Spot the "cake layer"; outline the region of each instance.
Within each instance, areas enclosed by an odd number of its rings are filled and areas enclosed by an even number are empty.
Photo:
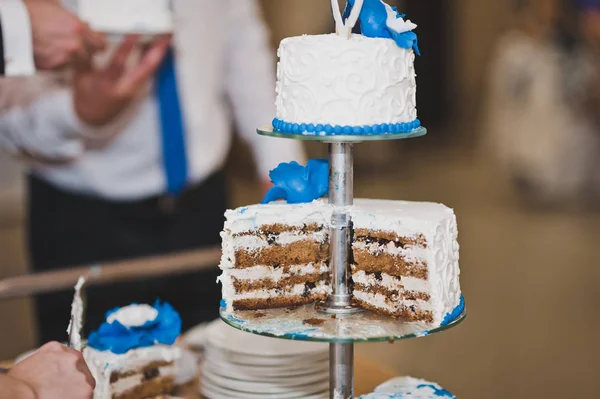
[[[406,276],[424,280],[428,278],[429,271],[427,265],[424,260],[407,260],[404,256],[387,253],[386,252],[375,255],[371,253],[367,250],[359,249],[353,247],[353,257],[356,268],[370,273],[377,272],[383,272],[391,275],[400,276]]]
[[[235,250],[235,268],[249,268],[257,265],[276,266],[291,266],[300,264],[319,263],[328,259],[329,253],[329,243],[320,243],[307,240],[305,241],[300,241],[286,245],[274,245],[263,248],[252,250],[241,249]]]
[[[284,123],[319,126],[320,131],[313,131],[313,134],[325,133],[324,126],[349,127],[352,135],[352,128],[372,127],[392,124],[411,123],[417,119],[416,102],[416,76],[414,68],[414,51],[401,48],[392,40],[380,38],[371,38],[354,34],[349,39],[335,34],[286,38],[281,42],[278,52],[279,59],[276,90],[277,119]]]
[[[246,310],[264,308],[272,308],[294,306],[312,302],[318,299],[326,299],[329,292],[327,281],[320,281],[315,283],[309,282],[286,286],[281,286],[276,288],[256,290],[247,292],[236,293],[228,297],[227,302],[228,309],[236,310]]]
[[[421,321],[429,323],[434,322],[434,314],[429,308],[429,303],[421,300],[401,300],[377,293],[365,292],[355,288],[353,295],[353,299],[354,303],[363,308],[377,313],[384,314],[409,322],[414,322]]]
[[[352,274],[352,279],[355,285],[355,289],[391,296],[396,295],[404,299],[418,299],[426,301],[430,301],[430,288],[426,281],[409,277],[398,277],[379,272],[371,273],[367,273],[362,270],[354,270]]]
[[[225,277],[220,277],[221,281],[230,277],[230,281],[224,281],[224,284],[228,283],[232,285],[236,293],[257,290],[274,288],[308,282],[315,282],[328,279],[329,269],[325,261],[318,264],[297,265],[281,267],[267,266],[255,266],[244,269],[233,269],[229,270],[224,273]]]
[[[363,228],[358,228],[354,230],[354,239],[358,242],[364,242],[368,244],[375,243],[375,242],[382,246],[386,246],[390,243],[392,243],[397,247],[405,248],[406,247],[416,247],[427,248],[427,243],[425,237],[421,234],[408,237],[399,235],[397,232],[393,231],[375,230],[371,230]]]

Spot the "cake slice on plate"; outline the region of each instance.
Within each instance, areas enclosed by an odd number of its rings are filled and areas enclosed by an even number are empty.
[[[94,399],[134,399],[153,398],[169,394],[173,391],[176,373],[175,362],[183,356],[181,349],[173,345],[181,332],[181,320],[179,315],[169,304],[158,301],[152,306],[135,304],[109,311],[106,316],[106,320],[97,331],[91,333],[88,340],[88,345],[83,351],[84,357],[96,381],[96,388],[94,392]]]

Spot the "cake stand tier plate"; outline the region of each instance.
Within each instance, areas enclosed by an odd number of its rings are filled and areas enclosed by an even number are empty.
[[[370,141],[377,141],[394,140],[415,138],[423,136],[427,134],[427,129],[422,126],[407,133],[391,133],[364,135],[310,135],[288,132],[275,131],[272,125],[266,125],[256,130],[260,135],[273,137],[309,141],[316,141],[328,143],[358,143]]]
[[[284,339],[319,342],[342,343],[377,342],[392,341],[426,336],[435,333],[444,331],[460,324],[466,317],[466,309],[457,317],[445,325],[433,329],[421,323],[404,323],[392,318],[367,311],[354,314],[333,316],[319,312],[313,304],[293,308],[228,312],[224,306],[220,308],[221,318],[228,324],[237,329],[255,334]]]

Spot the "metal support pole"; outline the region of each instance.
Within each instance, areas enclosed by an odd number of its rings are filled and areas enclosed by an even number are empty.
[[[351,306],[351,294],[349,288],[349,265],[351,241],[351,221],[344,208],[353,204],[353,143],[330,143],[329,148],[329,202],[334,208],[331,222],[330,241],[330,269],[332,293],[325,303],[318,304],[318,309],[323,312],[337,314],[348,314],[355,313],[361,310]]]
[[[354,362],[354,347],[353,343],[347,344],[332,343],[330,346],[330,399],[354,399]]]
[[[351,244],[351,219],[344,208],[353,204],[353,143],[330,143],[329,148],[329,202],[333,207],[330,236],[330,268],[332,292],[327,301],[318,305],[319,311],[341,315],[354,313],[361,310],[352,307],[349,283],[349,268]],[[331,343],[329,364],[330,378],[330,399],[352,399],[354,395],[354,347],[352,343]]]

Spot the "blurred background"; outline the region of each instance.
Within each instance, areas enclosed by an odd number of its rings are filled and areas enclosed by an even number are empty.
[[[430,131],[427,137],[409,141],[361,144],[356,147],[356,197],[436,201],[454,208],[458,216],[461,248],[461,280],[469,312],[466,322],[451,331],[422,339],[357,347],[359,352],[403,373],[437,381],[462,398],[484,399],[524,398],[599,398],[600,316],[600,252],[600,216],[596,206],[600,189],[600,79],[600,15],[592,0],[514,0],[492,1],[470,0],[406,0],[395,3],[417,24],[423,56],[416,60],[419,118]],[[29,270],[24,239],[24,193],[20,166],[7,157],[0,157],[0,278],[22,274]],[[263,0],[264,15],[272,30],[273,47],[285,36],[331,32],[333,28],[328,0]],[[35,341],[30,300],[0,301],[0,359],[8,359],[32,347]],[[234,193],[232,207],[259,201],[260,192],[247,149],[238,142],[228,166],[230,186]],[[306,147],[311,157],[326,156],[326,145],[310,143]]]

